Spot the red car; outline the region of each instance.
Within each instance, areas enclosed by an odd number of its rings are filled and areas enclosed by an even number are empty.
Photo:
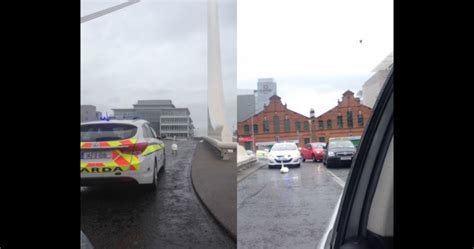
[[[310,143],[306,144],[302,149],[301,147],[301,154],[303,159],[303,163],[306,159],[311,159],[314,161],[321,161],[323,160],[324,152],[324,148],[323,148],[326,144],[327,143],[318,142],[316,143]]]

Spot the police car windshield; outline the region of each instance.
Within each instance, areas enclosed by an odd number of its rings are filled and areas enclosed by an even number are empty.
[[[272,148],[271,150],[274,151],[280,151],[293,150],[297,150],[297,146],[294,144],[275,144]]]
[[[87,142],[106,141],[121,140],[130,138],[134,136],[137,132],[137,127],[132,125],[124,124],[116,124],[109,123],[105,124],[89,124],[81,125],[81,142]]]

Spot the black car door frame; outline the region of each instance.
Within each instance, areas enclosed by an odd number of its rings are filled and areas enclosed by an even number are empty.
[[[377,100],[369,122],[367,127],[363,134],[359,149],[351,167],[352,169],[345,188],[332,234],[330,248],[338,249],[354,240],[358,240],[352,248],[367,248],[364,241],[368,237],[367,228],[368,214],[385,157],[387,151],[393,136],[393,67]]]

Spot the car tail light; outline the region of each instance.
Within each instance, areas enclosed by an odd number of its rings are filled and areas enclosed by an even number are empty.
[[[128,154],[138,155],[142,153],[143,153],[148,146],[148,143],[136,143],[138,144],[133,144],[121,149],[122,152]]]

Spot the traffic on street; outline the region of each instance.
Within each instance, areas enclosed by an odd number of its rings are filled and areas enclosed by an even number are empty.
[[[337,168],[329,169],[320,162],[315,162],[307,160],[298,168],[289,168],[288,173],[283,174],[277,169],[270,169],[264,164],[260,164],[260,168],[238,183],[238,196],[237,200],[238,210],[238,248],[316,248],[323,236],[342,191],[351,168]]]

